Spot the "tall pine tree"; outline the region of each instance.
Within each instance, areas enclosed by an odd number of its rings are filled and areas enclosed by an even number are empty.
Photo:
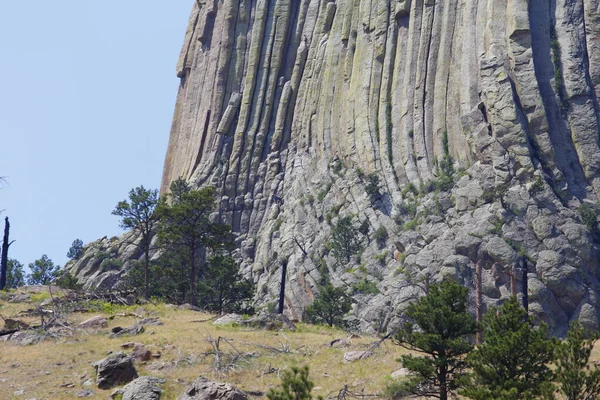
[[[473,372],[469,384],[461,393],[466,397],[477,400],[513,400],[542,398],[549,395],[553,374],[548,365],[552,361],[555,344],[553,340],[547,338],[547,329],[543,323],[536,329],[532,319],[513,296],[499,308],[491,308],[486,314],[483,319],[484,342],[468,355],[467,361]]]
[[[412,351],[424,354],[425,356],[403,355],[400,360],[403,366],[415,374],[401,384],[401,394],[410,394],[447,400],[450,394],[459,388],[461,376],[466,368],[465,355],[471,351],[473,347],[466,338],[476,333],[477,325],[474,319],[467,311],[468,288],[463,287],[452,281],[448,280],[440,284],[431,284],[428,294],[408,306],[404,315],[414,322],[407,323],[394,335],[394,342]]]

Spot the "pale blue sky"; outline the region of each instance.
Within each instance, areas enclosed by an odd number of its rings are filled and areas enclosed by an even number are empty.
[[[159,188],[178,82],[175,69],[193,0],[27,0],[0,0],[0,176],[6,176],[9,184],[0,191],[0,208],[11,221],[11,239],[16,240],[9,255],[26,265],[45,253],[58,264],[64,265],[68,249],[75,238],[80,238],[86,243],[102,237],[120,234],[117,217],[110,215],[117,202],[125,198],[130,189],[141,184],[149,188]]]

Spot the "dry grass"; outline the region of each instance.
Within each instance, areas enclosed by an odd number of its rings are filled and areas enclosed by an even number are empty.
[[[230,326],[214,326],[211,321],[201,322],[195,321],[209,319],[210,315],[160,305],[143,307],[152,313],[156,313],[166,325],[160,326],[148,326],[143,334],[133,337],[109,338],[107,334],[113,326],[128,326],[137,321],[135,317],[115,317],[109,321],[109,328],[94,333],[78,331],[71,336],[47,340],[35,345],[22,346],[0,341],[0,399],[70,399],[83,389],[91,389],[95,394],[92,398],[105,399],[113,391],[103,391],[94,386],[84,386],[84,382],[95,379],[95,372],[91,364],[112,352],[120,351],[121,344],[130,341],[146,344],[153,352],[163,353],[160,359],[136,365],[139,375],[150,375],[167,379],[164,399],[174,399],[181,395],[186,386],[199,375],[233,384],[257,397],[279,383],[279,371],[291,365],[309,365],[311,378],[315,384],[314,393],[325,397],[334,396],[347,384],[351,391],[372,394],[380,391],[390,373],[399,367],[396,360],[404,350],[385,341],[370,358],[350,364],[342,363],[344,349],[332,349],[326,345],[331,340],[347,336],[345,332],[329,328],[299,324],[296,332],[273,332]],[[220,351],[231,354],[248,353],[253,355],[239,361],[235,369],[227,372],[215,372],[213,350],[206,338],[220,338]],[[0,314],[7,317],[32,306],[30,304],[10,304],[0,300]],[[351,350],[364,350],[378,338],[364,337],[352,340]],[[82,314],[70,314],[70,322],[77,323],[95,315],[112,316],[101,312]],[[24,395],[15,396],[15,391],[24,390]],[[119,314],[123,309],[112,310]]]

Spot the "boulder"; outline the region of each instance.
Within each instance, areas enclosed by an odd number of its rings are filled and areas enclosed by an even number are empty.
[[[79,327],[83,329],[97,329],[106,328],[108,327],[108,323],[106,318],[102,316],[94,316],[84,321],[79,324]]]
[[[256,328],[268,330],[278,330],[285,329],[295,331],[297,326],[290,321],[288,317],[283,314],[262,314],[242,322],[242,325]]]
[[[178,398],[178,400],[247,400],[247,396],[245,393],[231,385],[224,383],[220,383],[209,380],[201,376],[192,382],[185,391],[183,395]]]
[[[114,391],[111,395],[113,399],[119,395],[122,395],[121,400],[159,400],[163,392],[161,386],[165,383],[164,379],[148,376],[143,376],[134,380],[123,387]]]
[[[215,325],[220,325],[237,324],[241,325],[243,322],[242,316],[238,314],[233,313],[231,314],[227,314],[219,318],[212,323]]]
[[[133,359],[122,352],[120,352],[91,364],[97,370],[97,386],[101,389],[108,389],[121,384],[129,383],[138,376],[133,364]]]
[[[344,354],[343,358],[343,362],[346,363],[354,362],[360,360],[366,359],[372,355],[372,351],[349,351]]]
[[[31,296],[27,294],[20,294],[13,297],[8,301],[11,303],[19,303],[28,302],[31,300]]]
[[[143,344],[136,344],[130,356],[130,357],[138,361],[149,361],[152,357],[152,352],[146,348]]]

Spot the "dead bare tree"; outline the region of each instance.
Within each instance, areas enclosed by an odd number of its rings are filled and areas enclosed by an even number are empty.
[[[0,290],[4,290],[6,285],[7,276],[8,258],[8,252],[10,245],[15,241],[9,242],[9,237],[10,225],[8,217],[5,217],[5,223],[4,234],[2,246],[2,252],[0,262]]]

